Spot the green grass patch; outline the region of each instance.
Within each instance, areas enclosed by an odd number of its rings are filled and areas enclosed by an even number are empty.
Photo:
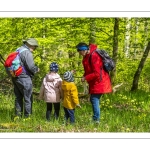
[[[69,125],[64,124],[64,111],[62,105],[61,106],[60,115],[59,120],[54,120],[53,114],[51,117],[51,121],[47,122],[45,117],[46,107],[46,102],[37,100],[34,97],[33,108],[33,113],[30,119],[25,121],[23,118],[14,121],[14,95],[5,95],[1,94],[0,97],[1,101],[0,110],[1,117],[0,124],[0,132],[58,132],[78,132],[82,133],[89,132],[150,132],[150,93],[140,90],[135,92],[120,92],[113,94],[103,95],[100,102],[101,113],[101,117],[100,124],[95,124],[91,121],[92,117],[92,109],[91,104],[88,99],[89,98],[84,98],[80,99],[80,101],[82,108],[76,108],[75,113],[76,122],[75,125]]]

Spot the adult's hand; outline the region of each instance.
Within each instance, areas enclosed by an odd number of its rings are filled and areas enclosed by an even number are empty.
[[[81,82],[85,82],[85,77],[82,77],[81,80]]]

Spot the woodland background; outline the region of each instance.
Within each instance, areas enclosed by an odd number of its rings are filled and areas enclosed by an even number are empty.
[[[15,51],[17,47],[22,46],[22,40],[27,38],[32,37],[36,38],[39,42],[40,47],[34,52],[34,56],[35,62],[40,68],[40,72],[35,77],[34,87],[37,88],[40,86],[42,77],[48,72],[49,68],[49,64],[54,61],[58,63],[60,67],[59,73],[62,74],[67,70],[76,70],[76,76],[81,77],[83,73],[83,69],[81,61],[81,57],[77,52],[75,46],[80,42],[84,42],[89,43],[89,41],[98,45],[98,48],[105,49],[116,62],[116,68],[111,74],[113,85],[123,83],[124,90],[135,90],[139,88],[144,90],[149,91],[149,73],[150,69],[148,64],[149,62],[149,58],[147,58],[149,50],[149,45],[150,19],[148,18],[0,18],[0,53],[5,60],[7,56],[10,52]],[[4,67],[1,62],[0,67],[0,74],[1,78],[0,83],[4,82],[6,76]],[[77,78],[77,84],[81,85]]]
[[[34,76],[33,81],[35,99],[38,94],[43,78],[49,72],[49,64],[56,61],[59,65],[59,74],[61,75],[68,70],[76,70],[75,79],[75,83],[76,83],[80,94],[84,96],[87,91],[80,81],[83,73],[82,58],[76,50],[75,46],[80,42],[84,42],[88,43],[91,42],[97,44],[99,49],[105,49],[114,60],[116,64],[116,68],[110,73],[113,86],[120,85],[115,94],[109,97],[109,95],[105,97],[107,104],[109,103],[111,99],[115,99],[115,108],[124,109],[129,108],[126,102],[121,100],[128,99],[132,105],[134,101],[137,108],[137,106],[143,107],[143,103],[138,102],[132,99],[135,96],[138,100],[140,96],[144,98],[140,101],[149,100],[150,84],[150,61],[149,57],[150,43],[150,18],[125,18],[121,17],[117,18],[72,18],[68,18],[0,18],[0,54],[5,60],[9,53],[15,51],[18,47],[22,45],[22,40],[32,37],[38,40],[40,47],[33,52],[35,62],[41,71]],[[10,79],[6,74],[4,66],[1,61],[0,66],[0,83],[1,99],[4,99],[4,104],[8,104],[7,99],[13,99],[13,87]],[[149,131],[149,126],[145,126],[145,130],[142,126],[139,130],[131,127],[115,128],[113,123],[113,127],[106,130],[107,131],[127,131],[126,129],[130,129],[129,131]],[[126,96],[132,97],[131,99],[118,95],[121,93]],[[11,108],[13,109],[14,100],[11,100]],[[7,109],[1,112],[2,114],[7,113]],[[146,113],[149,107],[146,102]],[[129,94],[134,92],[134,96]],[[85,95],[83,99],[88,99]],[[9,110],[11,114],[14,111]],[[101,127],[98,131],[102,131]],[[2,120],[6,122],[4,118]],[[108,108],[105,104],[106,109]]]

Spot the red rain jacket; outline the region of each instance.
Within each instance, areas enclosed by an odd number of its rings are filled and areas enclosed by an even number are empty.
[[[96,51],[97,45],[93,44],[90,44],[89,49],[90,47],[90,54],[88,54],[83,58],[82,62],[84,69],[84,76],[86,81],[88,82],[89,86],[89,93],[92,94],[101,94],[108,93],[112,92],[111,81],[110,82],[110,77],[108,73],[102,69],[100,69],[103,65],[102,59],[98,54],[94,52],[91,57],[89,61],[89,57],[90,55],[95,49]]]

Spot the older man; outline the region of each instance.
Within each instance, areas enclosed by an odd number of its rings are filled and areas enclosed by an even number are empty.
[[[15,103],[15,113],[16,117],[14,118],[22,117],[24,112],[24,117],[27,118],[32,114],[32,78],[36,72],[37,73],[39,70],[39,69],[34,63],[32,52],[39,46],[37,40],[33,38],[30,38],[26,40],[23,40],[23,45],[16,50],[22,51],[20,54],[20,58],[23,68],[24,71],[18,76],[16,77],[12,77],[12,81],[14,85]]]

